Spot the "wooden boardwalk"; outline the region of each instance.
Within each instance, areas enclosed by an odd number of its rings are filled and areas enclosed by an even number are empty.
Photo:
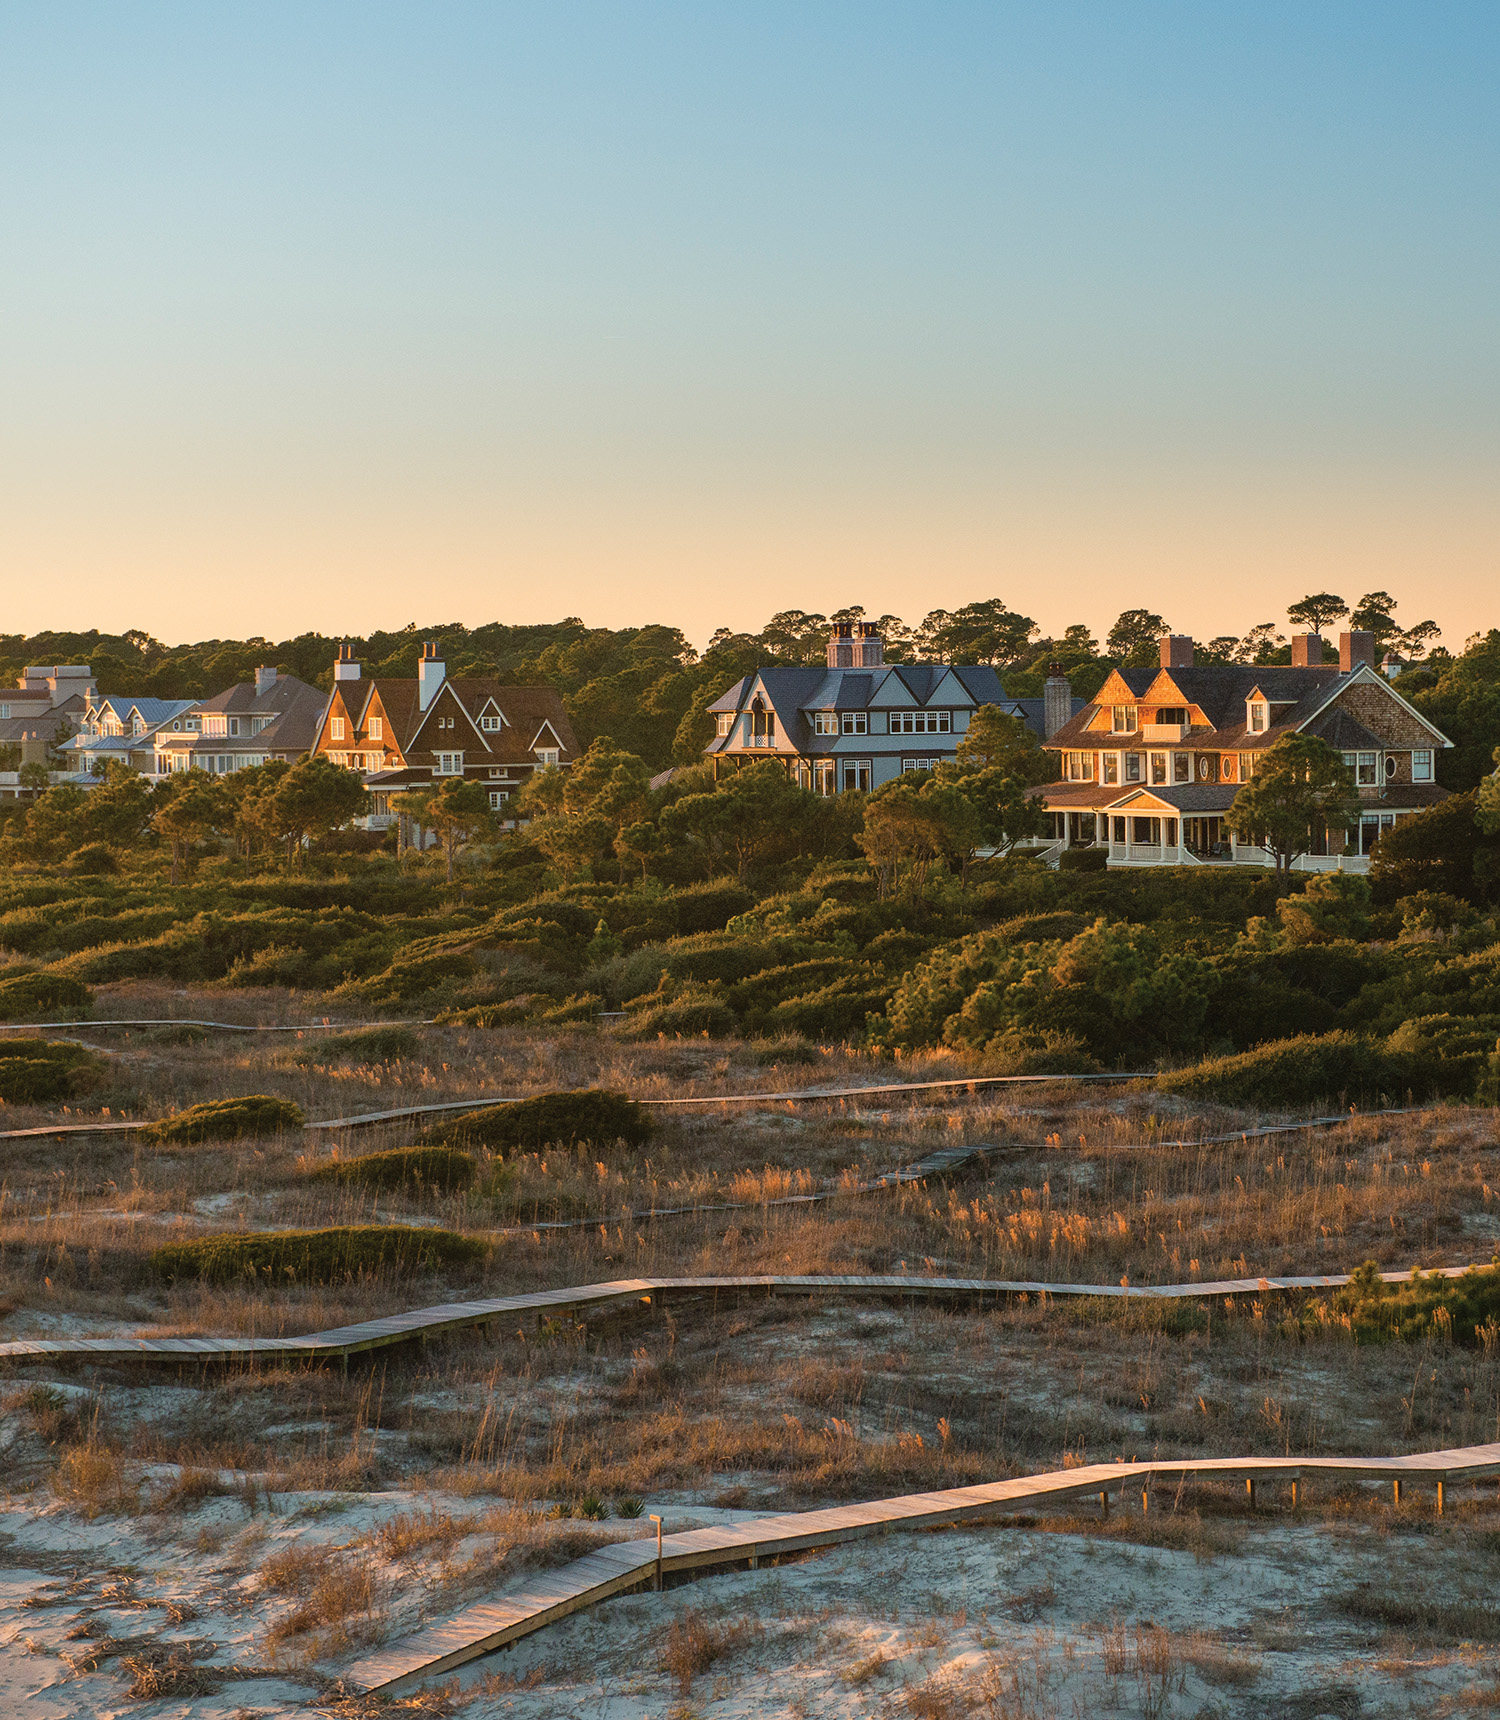
[[[700,1572],[739,1564],[753,1569],[761,1560],[877,1535],[1006,1517],[1018,1512],[1149,1489],[1150,1484],[1194,1479],[1299,1484],[1313,1478],[1396,1482],[1436,1486],[1441,1510],[1443,1489],[1451,1482],[1474,1482],[1500,1475],[1500,1443],[1391,1457],[1227,1458],[1100,1464],[974,1486],[752,1520],[665,1536],[661,1542],[660,1575]],[[357,1691],[392,1693],[451,1670],[626,1590],[656,1583],[659,1574],[656,1541],[647,1537],[604,1547],[499,1599],[479,1603],[404,1640],[366,1655],[350,1668],[345,1679]]]
[[[1336,1288],[1349,1283],[1348,1274],[1248,1278],[1142,1286],[884,1275],[755,1275],[635,1278],[430,1307],[316,1333],[290,1337],[119,1337],[11,1340],[0,1344],[0,1360],[69,1358],[105,1361],[335,1360],[409,1341],[524,1321],[614,1311],[633,1305],[659,1307],[672,1301],[747,1295],[895,1299],[994,1305],[1012,1296],[1177,1299],[1236,1297]],[[1435,1268],[1444,1277],[1460,1277],[1470,1266]],[[1385,1272],[1380,1277],[1394,1284],[1410,1278],[1410,1272]]]

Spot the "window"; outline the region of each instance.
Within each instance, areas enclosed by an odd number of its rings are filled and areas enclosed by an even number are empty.
[[[890,714],[890,732],[904,734],[949,733],[952,727],[952,713],[947,711],[932,712],[910,711],[895,711]]]
[[[1188,725],[1188,710],[1184,707],[1163,707],[1157,710],[1155,720],[1157,724]]]
[[[1227,782],[1232,782],[1236,779],[1237,767],[1237,754],[1226,754],[1221,757],[1220,763],[1222,781]]]
[[[240,733],[240,719],[231,717],[228,723],[228,732],[230,736],[238,737]]]
[[[814,717],[814,733],[820,735],[835,735],[838,731],[837,716],[835,712],[829,711],[818,711]]]
[[[1138,708],[1131,706],[1114,706],[1112,710],[1113,733],[1134,733],[1137,728]]]
[[[1136,817],[1131,820],[1133,827],[1132,841],[1135,845],[1158,846],[1160,841],[1160,819],[1155,817]]]
[[[1386,754],[1384,760],[1384,775],[1387,782],[1391,781],[1395,777],[1397,766],[1397,761],[1394,755]]]
[[[1265,704],[1260,702],[1252,702],[1249,707],[1249,728],[1252,733],[1260,733],[1265,732],[1267,708]]]
[[[902,759],[902,773],[934,770],[940,761],[936,758],[926,757],[911,757]]]
[[[491,733],[498,732],[502,725],[500,717],[493,713],[485,713],[480,720],[480,728],[482,732]]]
[[[491,809],[497,811],[504,807],[508,800],[509,796],[507,791],[492,789],[489,793],[489,802]]]
[[[435,755],[436,759],[435,774],[442,775],[461,775],[463,771],[463,753],[441,752]]]
[[[841,733],[845,735],[865,735],[868,731],[868,720],[866,712],[844,712],[841,716]]]
[[[717,736],[721,738],[727,737],[732,731],[735,715],[731,712],[720,712],[715,715],[715,727]]]
[[[814,762],[814,792],[823,797],[832,796],[835,791],[834,763],[830,760]]]
[[[1430,782],[1433,778],[1433,751],[1425,749],[1414,750],[1411,756],[1411,774],[1413,782]]]
[[[1107,784],[1114,784],[1119,782],[1119,755],[1114,753],[1103,753],[1102,758],[1102,781]]]
[[[202,727],[202,719],[198,716],[189,716],[185,721],[184,727],[187,732],[197,733],[201,731]]]
[[[1117,816],[1112,819],[1112,841],[1118,844],[1124,844],[1126,840],[1126,819],[1122,816]]]
[[[560,760],[560,749],[537,749],[536,754],[540,768],[545,769],[558,768]]]
[[[1176,752],[1173,756],[1173,783],[1188,783],[1191,779],[1191,762],[1190,755]]]
[[[771,746],[775,744],[776,728],[775,712],[755,708],[751,713],[751,731],[750,740],[752,746]]]
[[[1094,755],[1090,752],[1070,752],[1065,755],[1067,781],[1092,781],[1094,777]]]
[[[1354,770],[1357,786],[1375,786],[1377,782],[1377,756],[1373,751],[1359,753],[1343,753],[1344,764]]]
[[[11,706],[7,703],[0,703],[0,719],[9,719],[11,715]]]
[[[1142,779],[1142,755],[1134,753],[1128,753],[1124,755],[1125,763],[1125,782],[1139,783]]]
[[[1167,780],[1167,755],[1163,753],[1151,753],[1150,758],[1150,780],[1152,784],[1165,784]]]
[[[333,717],[330,721],[330,739],[334,742],[342,742],[345,738],[345,720],[341,717]]]
[[[1243,782],[1248,782],[1254,774],[1255,764],[1257,755],[1250,753],[1240,753],[1239,758],[1239,779]]]

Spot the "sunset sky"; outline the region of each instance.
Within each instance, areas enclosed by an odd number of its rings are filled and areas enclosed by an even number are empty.
[[[1500,245],[1500,7],[1337,0],[1045,3],[461,3],[0,0],[0,630],[141,626],[167,640],[460,621],[672,622],[701,645],[715,626],[756,627],[780,607],[922,613],[997,594],[1053,632],[1145,604],[1198,636],[1244,631],[1310,590],[1393,590],[1406,623],[1433,616],[1451,646],[1500,619]]]

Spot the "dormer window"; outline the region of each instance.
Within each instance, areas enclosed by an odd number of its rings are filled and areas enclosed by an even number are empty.
[[[844,712],[841,716],[841,732],[845,735],[863,735],[867,733],[868,727],[867,713],[862,712]]]
[[[480,728],[482,732],[489,733],[499,732],[501,728],[501,719],[497,714],[487,713],[480,718]]]
[[[464,767],[462,753],[448,752],[435,753],[435,774],[442,776],[462,776]]]
[[[545,770],[558,767],[560,760],[560,749],[536,749],[536,755],[540,768]]]
[[[814,733],[820,735],[835,735],[838,731],[838,724],[837,713],[830,711],[817,711],[814,716]]]
[[[734,714],[730,712],[724,712],[716,714],[716,734],[721,738],[729,736],[732,730],[734,719]]]
[[[377,716],[369,718],[368,729],[368,738],[371,742],[383,743],[383,719]]]
[[[1267,725],[1267,705],[1260,701],[1251,701],[1249,705],[1249,731],[1257,734],[1265,732]]]
[[[342,742],[345,738],[345,720],[341,717],[333,717],[330,721],[330,739],[335,742]]]
[[[1114,706],[1112,710],[1113,733],[1135,733],[1138,726],[1138,708],[1134,706]]]

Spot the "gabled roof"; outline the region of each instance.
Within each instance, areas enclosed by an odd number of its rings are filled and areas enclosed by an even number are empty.
[[[361,707],[360,722],[365,722],[376,692],[387,724],[386,743],[394,745],[409,766],[431,766],[435,751],[462,751],[467,762],[534,764],[531,738],[546,724],[551,726],[564,763],[578,756],[578,744],[559,694],[551,687],[508,686],[494,677],[455,677],[442,682],[425,709],[419,706],[419,682],[414,678],[378,678],[366,684],[371,690]],[[462,713],[469,726],[451,731],[423,731],[446,693]],[[497,733],[479,729],[478,716],[492,704],[505,721]],[[434,746],[440,732],[442,744]]]
[[[1336,705],[1309,723],[1305,732],[1324,740],[1330,746],[1342,751],[1380,750],[1387,744],[1343,708]]]

